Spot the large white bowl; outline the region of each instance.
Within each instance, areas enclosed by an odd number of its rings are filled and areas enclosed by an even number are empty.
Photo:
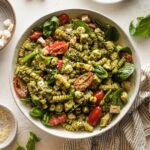
[[[109,18],[97,12],[91,11],[92,10],[76,9],[69,9],[67,10],[63,10],[52,13],[45,16],[41,18],[36,21],[29,27],[26,30],[21,37],[16,47],[11,66],[10,79],[10,84],[12,93],[14,97],[15,101],[20,109],[23,113],[31,122],[44,131],[50,134],[60,137],[74,139],[78,139],[91,137],[102,134],[103,133],[107,131],[116,125],[125,115],[129,110],[134,101],[139,89],[140,81],[140,75],[141,69],[139,59],[135,50],[129,38],[123,30],[114,22]],[[121,35],[120,38],[119,42],[130,47],[132,49],[134,62],[135,62],[135,73],[133,79],[133,85],[132,89],[129,94],[129,101],[123,109],[122,109],[120,114],[106,127],[101,130],[97,127],[92,133],[84,132],[70,132],[65,130],[61,128],[48,128],[46,127],[38,120],[31,118],[29,114],[29,110],[30,108],[20,101],[15,92],[13,85],[13,78],[16,65],[17,55],[19,48],[22,44],[23,42],[29,35],[33,26],[35,25],[39,25],[50,17],[54,15],[58,15],[64,13],[68,14],[71,18],[77,17],[83,14],[88,14],[92,18],[94,18],[110,24],[116,27]]]

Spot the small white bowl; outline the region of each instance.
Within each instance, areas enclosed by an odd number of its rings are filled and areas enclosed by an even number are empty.
[[[4,142],[0,143],[0,149],[4,149],[5,148],[12,143],[12,142],[16,136],[17,130],[17,122],[12,112],[5,106],[0,104],[0,110],[2,110],[8,114],[10,119],[11,124],[11,128],[9,134],[7,138]]]
[[[124,0],[94,0],[94,1],[105,4],[114,4],[122,1]]]
[[[0,51],[6,47],[12,38],[16,27],[16,18],[15,13],[11,4],[8,0],[0,0],[0,30],[4,30],[3,23],[6,19],[11,19],[12,22],[14,26],[12,31],[11,32],[11,37],[8,39],[6,44],[4,44],[4,45],[1,49],[0,47]]]

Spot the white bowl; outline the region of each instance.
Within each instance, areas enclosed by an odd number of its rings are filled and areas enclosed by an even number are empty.
[[[129,38],[123,30],[117,24],[107,17],[97,12],[91,11],[92,10],[76,9],[69,9],[67,10],[63,10],[52,13],[45,16],[39,19],[28,27],[21,37],[16,47],[12,62],[10,76],[10,84],[12,93],[14,97],[15,101],[20,109],[27,118],[38,127],[44,131],[50,134],[60,137],[73,139],[77,139],[86,138],[102,134],[110,129],[120,121],[125,115],[129,110],[134,101],[139,89],[140,81],[140,75],[141,69],[139,59],[135,50]],[[95,18],[102,21],[110,24],[116,27],[118,30],[120,34],[120,40],[119,42],[130,47],[132,49],[134,62],[135,62],[135,73],[133,79],[134,84],[132,89],[129,94],[130,95],[129,100],[129,101],[123,109],[122,109],[120,114],[106,127],[100,130],[101,129],[97,128],[91,133],[85,132],[70,132],[60,128],[48,128],[44,126],[41,122],[32,118],[29,114],[29,107],[28,107],[20,101],[15,92],[13,85],[13,78],[16,65],[17,55],[19,48],[22,44],[22,43],[30,33],[33,26],[38,25],[45,21],[46,20],[50,17],[54,15],[59,15],[63,13],[64,13],[68,14],[71,18],[77,17],[83,14],[87,14],[90,15],[91,18]]]
[[[124,1],[122,0],[94,0],[94,1],[105,4],[113,4],[118,3]]]
[[[2,110],[7,113],[10,119],[11,125],[9,134],[6,140],[2,143],[0,143],[0,149],[4,149],[5,148],[9,145],[11,144],[15,137],[17,132],[17,122],[12,112],[5,106],[0,104],[0,110]]]

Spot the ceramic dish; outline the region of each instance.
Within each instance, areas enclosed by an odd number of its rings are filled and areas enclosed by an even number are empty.
[[[14,139],[16,135],[17,131],[17,122],[13,114],[6,106],[2,105],[0,105],[0,111],[2,111],[8,114],[8,116],[10,124],[8,137],[3,141],[5,142],[0,143],[0,149],[6,148],[10,143],[11,145],[11,143]]]
[[[15,13],[9,1],[7,0],[0,0],[0,30],[1,30],[5,29],[3,27],[3,22],[7,19],[11,19],[12,22],[14,26],[12,31],[11,32],[11,37],[8,39],[6,44],[3,44],[5,45],[1,48],[0,49],[1,50],[5,48],[8,44],[12,38],[13,35],[15,30],[16,24],[16,20]]]
[[[16,47],[12,62],[10,76],[10,84],[12,93],[14,97],[15,101],[20,109],[27,118],[38,127],[44,131],[50,134],[61,137],[66,138],[75,139],[92,137],[93,136],[99,135],[109,130],[121,120],[129,110],[134,101],[136,96],[139,89],[140,81],[140,68],[141,70],[139,59],[135,50],[129,38],[123,30],[114,22],[109,18],[97,12],[91,11],[92,10],[76,9],[69,9],[67,10],[63,10],[52,13],[45,16],[39,19],[35,22],[29,27],[27,29],[23,34],[20,39]],[[64,129],[56,128],[48,128],[44,126],[41,122],[37,120],[32,118],[29,114],[29,107],[28,107],[20,101],[15,92],[13,85],[13,80],[14,72],[16,67],[16,63],[17,55],[19,48],[22,44],[24,40],[28,37],[34,25],[39,25],[49,18],[50,17],[54,15],[58,16],[58,15],[62,14],[63,13],[69,14],[70,18],[75,18],[83,14],[87,14],[92,18],[99,20],[100,20],[111,25],[112,25],[117,28],[120,34],[120,38],[119,43],[121,43],[123,46],[128,45],[132,50],[133,58],[135,65],[135,72],[133,76],[133,83],[132,88],[129,94],[129,101],[126,105],[121,111],[119,115],[106,127],[102,129],[96,128],[92,133],[82,132],[73,132],[65,131]]]

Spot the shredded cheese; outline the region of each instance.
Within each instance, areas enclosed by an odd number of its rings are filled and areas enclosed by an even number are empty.
[[[0,143],[3,143],[8,137],[10,132],[11,126],[11,118],[9,114],[5,111],[4,110],[0,110]]]

